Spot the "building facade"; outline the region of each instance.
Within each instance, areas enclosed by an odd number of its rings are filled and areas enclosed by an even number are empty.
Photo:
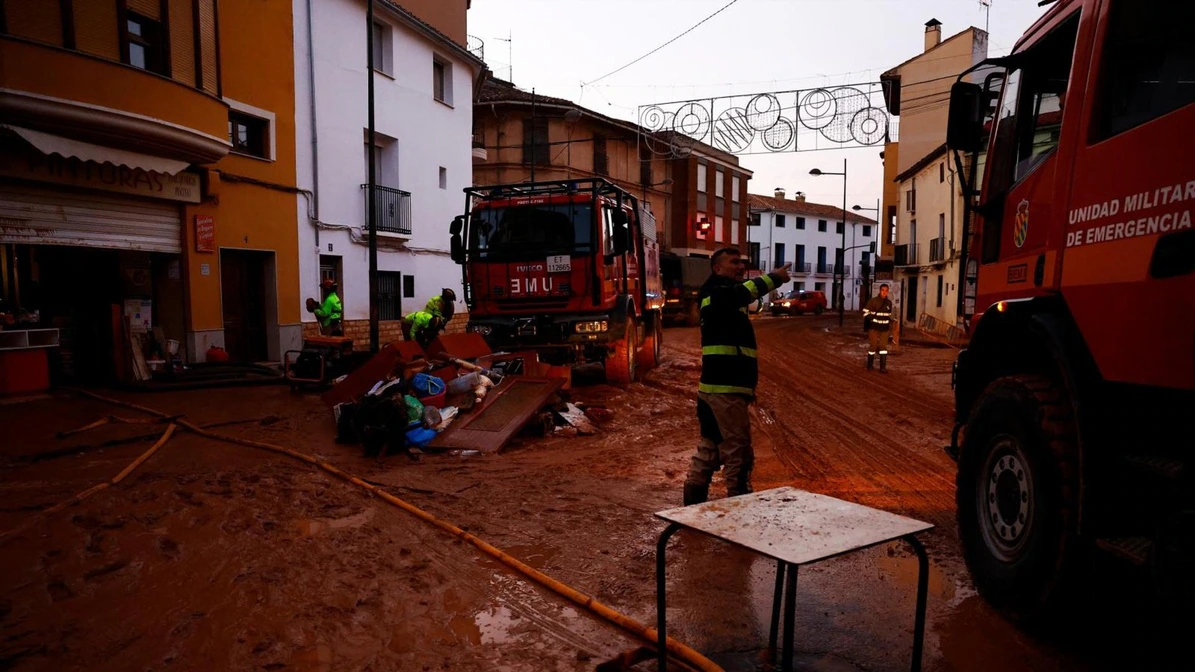
[[[781,288],[779,292],[814,290],[824,292],[831,305],[837,307],[839,298],[844,299],[846,310],[859,310],[869,295],[874,257],[871,246],[874,242],[878,251],[880,232],[876,221],[848,211],[844,225],[842,207],[808,202],[801,192],[788,199],[783,189],[776,189],[773,196],[749,195],[751,217],[748,235],[750,257],[755,268],[766,271],[787,263],[793,263],[790,274],[794,283],[792,287]],[[845,291],[839,292],[839,263],[845,263]],[[841,253],[845,226],[846,254]]]
[[[321,281],[336,279],[344,306],[344,329],[358,347],[368,346],[370,309],[367,204],[368,170],[368,78],[374,81],[376,204],[377,212],[379,332],[383,343],[401,338],[399,321],[404,314],[420,309],[443,288],[455,289],[458,314],[464,313],[460,268],[450,260],[448,225],[464,208],[464,189],[472,183],[472,126],[474,94],[486,71],[484,63],[466,49],[466,0],[375,1],[374,73],[367,73],[367,6],[365,0],[295,0],[294,16],[298,181],[303,193],[297,198],[298,254],[302,291],[296,305],[306,298],[322,299]],[[315,316],[303,312],[303,333],[319,333]]]
[[[940,21],[926,22],[923,52],[882,75],[888,111],[899,116],[899,147],[891,143],[885,150],[885,178],[888,182],[893,162],[895,193],[884,192],[886,215],[895,210],[896,222],[893,252],[897,290],[893,292],[901,325],[915,325],[927,331],[938,332],[960,324],[960,278],[963,235],[963,193],[954,162],[945,145],[950,89],[959,74],[987,57],[987,33],[972,26],[942,41]],[[978,70],[967,78],[981,83],[986,72]]]
[[[505,81],[490,79],[483,88],[475,109],[475,160],[473,168],[475,184],[486,185],[598,177],[606,178],[642,200],[655,216],[661,249],[680,255],[708,256],[719,247],[745,244],[748,215],[745,202],[750,171],[738,166],[738,158],[701,143],[686,142],[685,157],[674,157],[665,135],[645,140],[642,129],[630,122],[611,118],[567,100],[527,92]],[[709,231],[702,234],[699,222],[709,221]]]
[[[183,358],[203,362],[210,347],[222,347],[238,361],[275,360],[300,342],[295,191],[293,58],[290,3],[201,0],[74,0],[70,2],[0,2],[0,250],[4,304],[26,324],[60,329],[57,371],[66,380],[103,382],[122,377],[128,352],[124,332],[145,332],[179,344]]]

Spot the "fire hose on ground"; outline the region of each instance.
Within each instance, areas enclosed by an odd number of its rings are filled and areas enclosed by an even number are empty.
[[[118,483],[157,451],[170,437],[177,426],[202,437],[282,454],[314,466],[359,487],[427,523],[469,543],[484,553],[517,571],[529,579],[654,646],[659,642],[657,631],[524,563],[481,539],[450,523],[442,520],[362,479],[314,457],[282,446],[211,432],[178,417],[132,403],[106,397],[84,390],[73,390],[77,394],[107,403],[139,411],[171,423],[158,441],[112,480],[104,482],[70,499],[43,511],[33,519],[0,537],[13,535],[48,515],[80,501],[95,493]],[[670,637],[666,641],[667,652],[679,661],[701,672],[722,672],[722,668],[692,648]],[[114,418],[84,426],[79,431],[99,426]]]

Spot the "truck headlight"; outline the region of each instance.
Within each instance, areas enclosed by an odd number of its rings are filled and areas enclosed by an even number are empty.
[[[488,325],[468,325],[468,331],[484,336],[488,336],[492,331],[492,327]]]
[[[781,303],[782,307],[789,307],[791,306],[791,302],[786,302],[788,301]]]
[[[604,320],[599,321],[594,321],[578,322],[574,324],[574,328],[577,333],[597,333],[606,332],[608,329],[608,322]]]

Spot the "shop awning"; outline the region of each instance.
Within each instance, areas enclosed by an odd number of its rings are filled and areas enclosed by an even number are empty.
[[[64,157],[136,168],[151,172],[175,175],[190,166],[187,162],[103,146],[16,126],[0,124],[0,128],[9,130],[18,135],[44,154],[58,154]]]

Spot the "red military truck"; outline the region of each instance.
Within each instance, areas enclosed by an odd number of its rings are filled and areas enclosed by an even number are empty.
[[[966,561],[981,594],[1013,616],[1043,616],[1082,583],[1080,571],[1098,548],[1152,570],[1162,593],[1191,600],[1195,562],[1194,434],[1189,415],[1195,408],[1195,80],[1195,44],[1187,33],[1195,21],[1195,3],[1140,2],[1133,0],[1063,0],[1055,3],[1020,39],[1010,55],[985,62],[968,71],[952,89],[947,143],[974,196],[979,152],[987,149],[965,271],[962,313],[971,339],[955,362],[956,431],[949,451],[957,460],[958,523]]]
[[[662,339],[661,310],[664,305],[655,219],[632,194],[601,178],[497,185],[467,188],[467,214],[456,218],[451,225],[452,258],[462,266],[469,315],[468,330],[481,334],[494,350],[536,350],[544,361],[557,365],[603,361],[610,382],[627,383],[635,380],[638,371],[658,364]]]

